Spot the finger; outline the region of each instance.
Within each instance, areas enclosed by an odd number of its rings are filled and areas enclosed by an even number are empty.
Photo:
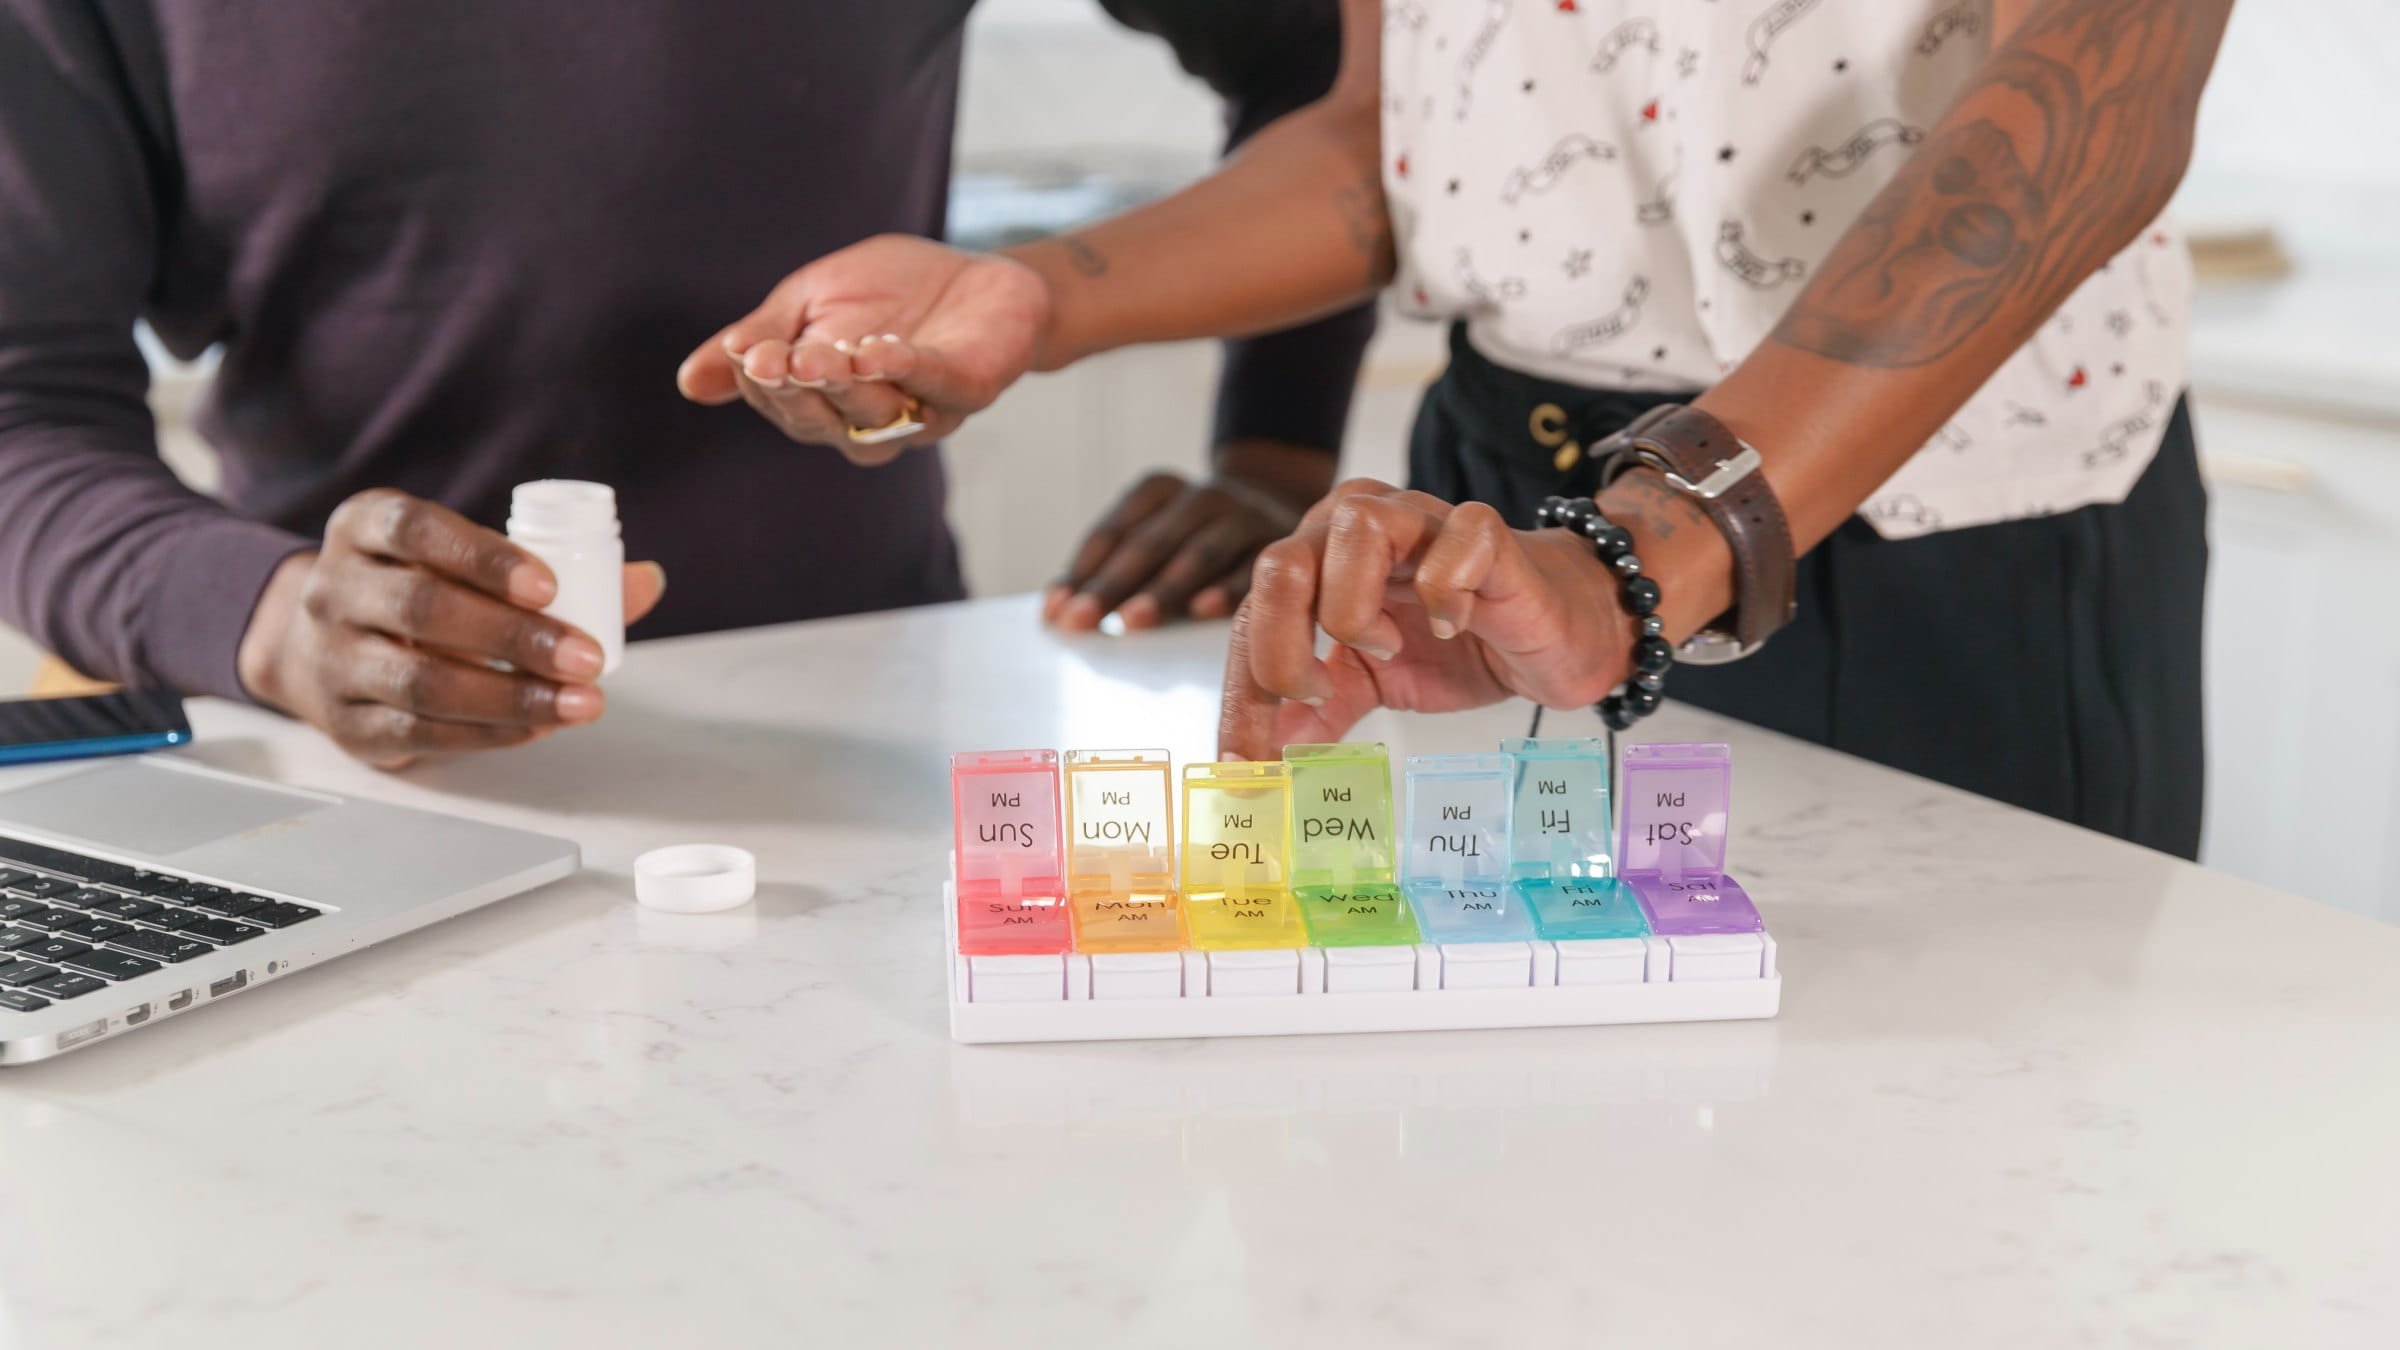
[[[605,707],[600,690],[587,684],[562,684],[522,674],[500,672],[370,634],[352,645],[343,657],[334,692],[350,702],[382,704],[429,720],[531,728],[585,723],[596,719]]]
[[[1278,757],[1282,743],[1276,740],[1278,713],[1285,701],[1259,683],[1255,675],[1254,641],[1255,607],[1246,604],[1234,617],[1228,643],[1228,655],[1221,696],[1218,753],[1222,759],[1264,760]]]
[[[630,625],[646,616],[661,600],[667,584],[665,571],[659,563],[646,561],[627,564],[624,570],[623,591],[623,608],[625,623]]]
[[[1269,760],[1281,756],[1286,745],[1335,741],[1382,701],[1364,659],[1346,649],[1336,650],[1328,664],[1328,685],[1334,692],[1317,704],[1284,699],[1257,681],[1253,608],[1247,605],[1235,614],[1220,712],[1219,756],[1228,759]]]
[[[1079,546],[1058,586],[1053,588],[1055,600],[1045,597],[1044,619],[1076,631],[1095,627],[1109,610],[1097,598],[1080,595],[1089,580],[1124,544],[1133,529],[1178,499],[1188,486],[1180,476],[1160,471],[1137,480],[1096,522]]]
[[[1303,514],[1300,529],[1324,524],[1343,501],[1352,496],[1399,496],[1412,499],[1422,497],[1435,501],[1426,494],[1412,492],[1404,493],[1394,485],[1370,478],[1358,477],[1342,481]]]
[[[861,383],[852,371],[852,356],[861,349],[857,343],[844,339],[831,342],[811,339],[800,344],[793,355],[792,376],[794,382],[820,393],[833,407],[846,428],[873,429],[893,423],[905,410],[905,394],[885,384]],[[884,446],[860,448],[882,450]]]
[[[1204,530],[1225,507],[1223,501],[1187,491],[1129,531],[1118,546],[1085,581],[1077,600],[1102,615],[1117,610],[1126,600],[1145,588],[1194,536]]]
[[[677,390],[688,400],[711,406],[727,404],[740,398],[737,360],[724,345],[731,330],[719,331],[693,350],[678,367],[676,379]]]
[[[1523,565],[1522,550],[1498,513],[1485,503],[1465,503],[1454,510],[1416,568],[1415,587],[1428,615],[1428,627],[1437,638],[1448,639],[1470,628],[1479,595],[1505,554],[1513,554],[1517,565]]]
[[[328,551],[353,550],[380,558],[420,567],[530,610],[549,604],[556,596],[557,583],[547,566],[497,532],[481,527],[443,506],[390,489],[372,489],[349,498],[332,515],[327,532]]]
[[[539,612],[501,602],[419,567],[352,558],[337,561],[303,598],[309,612],[320,620],[362,628],[411,642],[439,647],[474,659],[503,661],[525,672],[566,682],[587,683],[598,678],[603,662],[602,647],[590,636]]]
[[[329,729],[337,743],[348,753],[383,767],[399,767],[427,753],[448,753],[506,747],[535,739],[538,733],[532,727],[439,721],[380,703],[349,703],[336,708]]]
[[[1403,643],[1400,627],[1386,611],[1389,583],[1415,562],[1417,555],[1441,527],[1441,516],[1411,501],[1363,494],[1347,496],[1330,512],[1317,607],[1318,622],[1334,640],[1385,662],[1397,656]]]
[[[1212,620],[1222,618],[1235,611],[1249,590],[1250,566],[1246,563],[1215,584],[1204,587],[1195,594],[1191,602],[1190,611],[1195,618]]]
[[[1307,702],[1321,701],[1334,693],[1329,675],[1315,655],[1316,608],[1323,537],[1322,529],[1303,532],[1269,544],[1261,553],[1254,569],[1253,591],[1245,605],[1251,677],[1265,694]]]
[[[769,390],[780,388],[792,379],[796,352],[793,344],[777,338],[766,338],[748,347],[740,359],[740,371],[744,379]]]
[[[794,386],[765,386],[744,375],[741,384],[741,398],[751,408],[793,440],[809,445],[834,446],[846,441],[841,417],[822,396],[812,391]]]
[[[1527,553],[1524,541],[1487,503],[1467,503],[1455,508],[1441,535],[1428,548],[1417,569],[1416,587],[1430,619],[1439,615],[1457,632],[1472,632],[1499,651],[1518,653],[1557,647],[1575,626],[1567,623],[1563,596],[1543,576]]]
[[[1129,627],[1145,627],[1165,619],[1198,610],[1195,602],[1202,590],[1222,584],[1230,575],[1247,575],[1248,565],[1262,544],[1253,523],[1229,514],[1214,520],[1193,533],[1141,591],[1119,606],[1119,612]]]

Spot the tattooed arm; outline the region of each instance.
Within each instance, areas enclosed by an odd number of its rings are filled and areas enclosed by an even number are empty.
[[[1771,336],[1698,403],[1758,447],[1803,551],[1833,531],[1952,416],[2086,278],[2133,241],[2164,209],[2189,161],[2197,105],[2233,0],[1997,0],[1993,54],[1893,179],[1849,229]],[[1731,604],[1730,567],[1722,542],[1688,500],[1634,474],[1603,498],[1647,533],[1642,556],[1675,555],[1670,575],[1695,581],[1667,587],[1670,631],[1692,630]]]
[[[1391,275],[1395,264],[1381,181],[1379,107],[1381,20],[1379,0],[1342,0],[1343,48],[1340,72],[1326,97],[1259,130],[1219,171],[1180,193],[1069,235],[1007,251],[1042,277],[1050,290],[1051,313],[1034,355],[1035,369],[1055,369],[1098,351],[1141,342],[1260,333],[1338,310],[1374,294]]]

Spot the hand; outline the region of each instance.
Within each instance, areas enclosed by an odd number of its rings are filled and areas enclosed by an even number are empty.
[[[1625,678],[1637,624],[1618,605],[1616,580],[1585,540],[1566,530],[1513,531],[1488,504],[1457,504],[1369,480],[1352,480],[1310,510],[1298,532],[1263,549],[1254,569],[1252,591],[1233,623],[1219,734],[1220,753],[1230,758],[1274,759],[1286,744],[1334,741],[1373,707],[1449,712],[1521,696],[1562,709],[1594,702]],[[1319,623],[1336,644],[1322,661],[1314,654]]]
[[[1148,628],[1177,617],[1221,618],[1233,612],[1250,590],[1251,563],[1263,546],[1290,533],[1330,487],[1335,458],[1330,452],[1268,441],[1241,441],[1219,448],[1217,475],[1199,484],[1162,470],[1140,480],[1094,525],[1077,550],[1065,575],[1044,596],[1043,619],[1068,630],[1090,630],[1115,611],[1128,628]]]
[[[798,442],[831,445],[858,464],[886,464],[907,446],[932,443],[984,408],[1026,371],[1052,309],[1047,284],[1025,265],[999,256],[964,252],[921,238],[886,234],[835,252],[791,274],[750,314],[715,335],[688,356],[676,375],[681,393],[697,402],[720,406],[739,397]],[[905,395],[918,399],[925,430],[901,441],[863,447],[849,441],[846,430],[885,426],[903,412]]]
[[[544,564],[500,535],[435,504],[386,488],[354,495],[335,510],[321,551],[290,557],[277,569],[253,614],[236,656],[240,679],[254,697],[324,730],[349,753],[383,768],[399,768],[423,754],[516,745],[601,715],[601,648],[591,636],[535,612],[556,596],[556,580]],[[664,573],[654,563],[625,568],[625,607],[628,623],[649,611],[664,592]]]

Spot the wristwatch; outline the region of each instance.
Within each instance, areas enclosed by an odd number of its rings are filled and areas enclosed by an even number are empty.
[[[1690,664],[1723,664],[1752,654],[1796,613],[1795,553],[1788,522],[1760,467],[1760,454],[1712,415],[1692,407],[1670,404],[1654,408],[1593,448],[1603,488],[1628,472],[1645,467],[1659,472],[1671,489],[1694,499],[1725,536],[1735,563],[1736,597],[1734,607],[1677,647],[1677,660]]]

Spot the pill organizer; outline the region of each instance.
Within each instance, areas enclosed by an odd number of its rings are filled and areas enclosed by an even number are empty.
[[[1397,810],[1389,758],[1382,744],[1293,745],[1279,761],[1186,764],[1179,779],[1163,750],[988,751],[953,755],[954,849],[944,905],[952,1036],[970,1043],[1585,1025],[1774,1017],[1781,997],[1776,948],[1747,892],[1724,870],[1731,790],[1730,748],[1716,742],[1632,745],[1621,763],[1621,809],[1611,815],[1611,762],[1601,739],[1507,740],[1493,753],[1410,757]]]

